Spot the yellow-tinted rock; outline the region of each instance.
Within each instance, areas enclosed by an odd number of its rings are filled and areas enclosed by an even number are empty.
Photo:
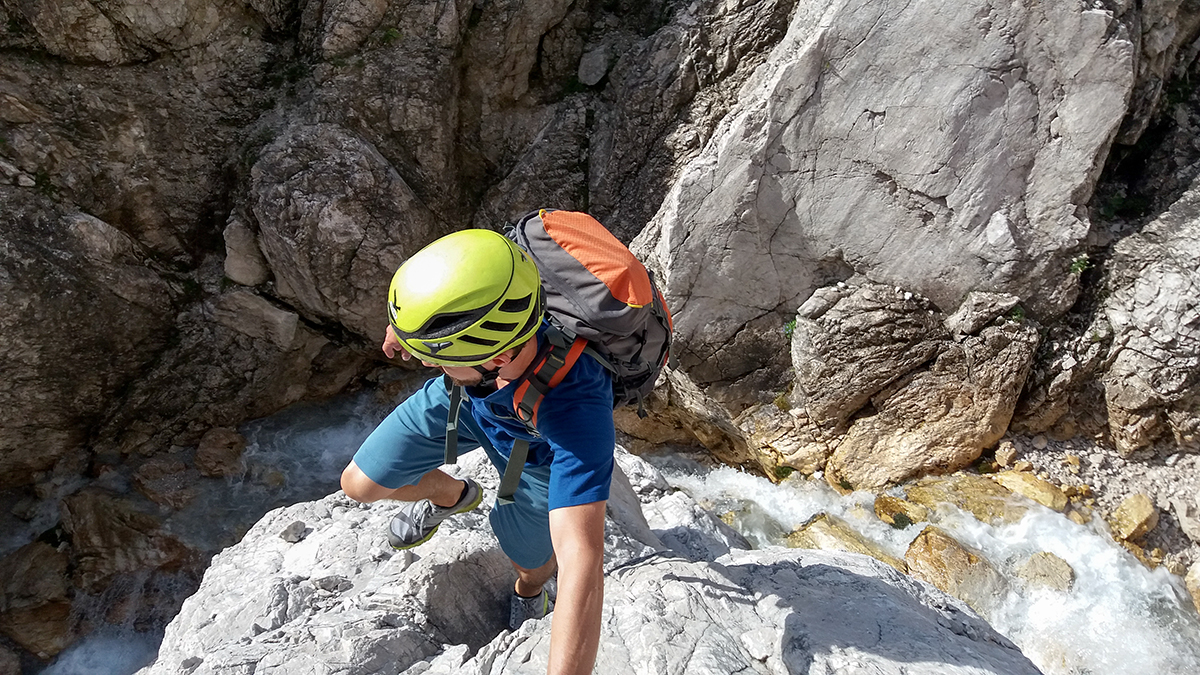
[[[1019,460],[1014,465],[1014,469],[1018,471],[1030,471],[1034,468],[1031,462],[1024,460]]]
[[[1067,506],[1068,498],[1058,487],[1029,473],[1014,471],[1006,471],[990,476],[993,480],[1012,491],[1059,512],[1063,512]]]
[[[1090,511],[1086,510],[1086,506],[1081,508],[1074,508],[1067,512],[1066,514],[1069,519],[1079,525],[1084,525],[1091,521]]]
[[[822,513],[817,515],[791,533],[786,539],[786,543],[789,547],[851,552],[870,556],[895,568],[902,573],[908,573],[904,561],[890,555],[877,545],[865,538],[844,521],[832,515]]]
[[[1002,577],[988,561],[978,552],[965,547],[937,527],[928,526],[910,545],[904,557],[911,576],[931,584],[943,591],[965,602],[979,613],[985,614],[990,604],[1004,592],[1006,585]]]
[[[913,523],[929,520],[929,509],[924,506],[899,498],[884,494],[879,494],[874,503],[874,513],[881,520],[895,527],[903,528]]]
[[[1018,455],[1018,451],[1015,445],[1010,441],[1004,441],[999,444],[995,453],[996,461],[1000,466],[1009,467],[1015,463]]]
[[[1144,536],[1157,525],[1159,517],[1158,511],[1148,496],[1139,493],[1126,498],[1121,504],[1113,515],[1110,521],[1114,536],[1123,540],[1137,540]]]
[[[1014,498],[1011,491],[989,478],[967,474],[959,474],[945,477],[926,477],[907,487],[906,496],[908,500],[934,510],[942,503],[952,504],[971,513],[979,520],[986,523],[1019,521],[1027,510],[1026,504]]]
[[[1044,587],[1063,592],[1069,591],[1074,583],[1076,575],[1072,567],[1063,559],[1049,552],[1039,552],[1030,557],[1017,571],[1017,575],[1031,587]]]
[[[1190,568],[1185,578],[1185,584],[1188,591],[1192,598],[1195,607],[1200,609],[1200,562],[1196,562]]]

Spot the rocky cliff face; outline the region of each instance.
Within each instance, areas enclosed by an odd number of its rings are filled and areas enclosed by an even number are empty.
[[[943,675],[1039,672],[1019,651],[958,601],[865,556],[817,551],[748,551],[737,535],[681,493],[664,494],[665,483],[653,468],[631,455],[618,455],[632,481],[618,473],[607,525],[605,609],[596,673],[761,673],[854,672],[903,673],[915,668]],[[338,495],[272,512],[236,546],[216,556],[200,588],[170,627],[156,662],[140,673],[295,672],[300,671],[434,673],[545,673],[551,620],[530,621],[514,633],[502,627],[512,571],[486,527],[486,514],[474,513],[448,521],[432,541],[409,553],[387,550],[382,534],[392,511],[386,505],[365,507]],[[494,489],[495,471],[467,456],[462,467]],[[294,535],[286,542],[279,533],[295,522]]]
[[[203,434],[362,382],[387,380],[377,354],[385,285],[397,264],[431,238],[464,226],[495,227],[539,205],[589,210],[644,255],[658,273],[677,320],[676,366],[652,424],[630,419],[625,427],[647,441],[702,442],[724,459],[766,472],[823,470],[839,489],[878,485],[967,465],[1010,428],[1059,434],[1102,431],[1126,456],[1160,444],[1196,447],[1195,209],[1182,196],[1200,164],[1189,151],[1200,105],[1187,86],[1200,14],[1192,0],[1026,7],[992,2],[624,1],[150,0],[0,0],[0,384],[0,487],[4,503],[61,499],[92,481],[131,513],[172,507],[155,484],[187,479]],[[148,521],[133,536],[148,561],[203,561],[211,551],[159,551],[167,539]],[[1161,195],[1119,172],[1131,166],[1165,166]],[[64,520],[62,550],[76,566],[85,552]],[[1131,216],[1134,198],[1150,205]]]

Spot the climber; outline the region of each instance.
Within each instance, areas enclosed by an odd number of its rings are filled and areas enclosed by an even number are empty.
[[[547,341],[544,293],[536,264],[518,246],[503,236],[487,230],[466,230],[443,237],[412,256],[395,272],[389,292],[390,321],[382,347],[388,357],[414,358],[442,372],[401,403],[367,438],[341,476],[344,493],[361,503],[389,499],[401,502],[387,534],[393,547],[404,550],[429,540],[446,517],[474,510],[484,498],[481,487],[472,478],[457,479],[437,468],[443,463],[448,427],[453,427],[451,385],[465,386],[455,432],[462,447],[481,447],[502,475],[516,440],[528,441],[528,458],[510,503],[499,502],[490,512],[491,527],[518,575],[510,601],[510,628],[515,629],[527,618],[540,618],[553,608],[549,668],[552,674],[590,673],[596,656],[601,625],[605,508],[614,464],[613,385],[607,370],[594,358],[585,353],[541,401],[534,436],[514,412],[513,392]],[[545,586],[557,570],[556,607]]]

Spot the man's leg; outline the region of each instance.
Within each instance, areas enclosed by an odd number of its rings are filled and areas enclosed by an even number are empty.
[[[533,569],[524,568],[510,560],[518,575],[514,588],[517,594],[524,597],[532,597],[540,594],[544,586],[554,575],[557,569],[556,560],[552,557],[550,561],[543,566]]]
[[[359,502],[369,503],[385,499],[412,502],[428,499],[438,506],[449,507],[458,502],[467,486],[466,482],[452,477],[439,469],[435,469],[423,475],[415,485],[406,485],[395,489],[382,486],[371,479],[352,461],[343,472],[341,479],[341,487],[348,496]]]

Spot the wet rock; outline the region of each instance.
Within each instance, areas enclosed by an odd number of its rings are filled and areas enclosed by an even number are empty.
[[[190,470],[183,460],[168,455],[153,457],[143,463],[133,475],[133,485],[138,491],[154,502],[178,510],[190,503],[199,494],[195,484],[197,476],[195,471]]]
[[[246,439],[234,429],[218,428],[208,430],[200,440],[196,453],[195,464],[202,475],[213,477],[224,477],[241,475],[244,470],[242,454],[246,446]]]
[[[874,501],[874,513],[882,520],[900,529],[914,523],[929,520],[929,509],[918,504],[886,494],[879,494]]]
[[[905,493],[908,500],[935,511],[939,504],[951,504],[974,515],[980,522],[991,523],[1002,522],[1011,523],[1019,521],[1027,511],[1027,506],[1020,500],[1015,499],[1011,491],[987,477],[965,474],[958,474],[947,477],[929,477],[921,479],[906,487]]]
[[[1017,569],[1017,576],[1031,587],[1043,587],[1065,593],[1072,588],[1075,580],[1075,572],[1068,563],[1061,558],[1049,552],[1039,552],[1032,556]]]
[[[927,526],[909,546],[905,558],[910,574],[915,578],[925,581],[965,602],[978,612],[984,613],[1005,590],[1007,582],[981,554],[962,545],[943,531],[933,526]]]
[[[901,573],[907,573],[907,567],[903,561],[888,554],[877,545],[859,533],[850,525],[840,518],[821,512],[799,527],[786,537],[786,543],[789,547],[851,552],[870,556],[891,566]]]
[[[62,506],[63,526],[71,537],[74,584],[86,592],[96,592],[105,587],[107,581],[117,574],[160,569],[178,569],[196,561],[197,554],[173,536],[163,531],[158,517],[140,510],[131,500],[110,495],[95,489],[86,489],[63,500]]]
[[[0,631],[24,649],[43,658],[55,656],[73,642],[76,638],[66,584],[68,556],[45,543],[35,542],[18,549],[0,562]]]
[[[1068,504],[1068,497],[1057,486],[1030,473],[1018,471],[1005,471],[990,475],[991,479],[1013,492],[1020,494],[1046,507],[1061,513],[1065,510]]]
[[[1158,524],[1159,516],[1158,510],[1151,499],[1147,495],[1139,493],[1130,496],[1123,500],[1111,517],[1110,522],[1115,538],[1122,540],[1135,541],[1141,539]]]

